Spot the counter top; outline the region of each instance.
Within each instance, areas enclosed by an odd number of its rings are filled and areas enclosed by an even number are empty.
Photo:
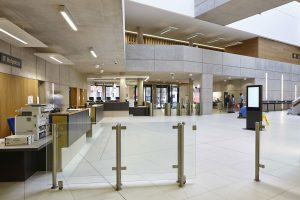
[[[37,151],[46,146],[47,144],[52,143],[52,136],[50,135],[46,136],[48,137],[43,138],[38,141],[36,141],[33,143],[29,145],[23,145],[9,146],[5,146],[5,144],[3,143],[0,144],[0,152],[9,151]]]
[[[65,115],[69,116],[67,115],[72,115],[85,111],[89,110],[87,109],[70,109],[72,110],[68,110],[63,112],[53,113],[50,114],[53,116],[67,116]]]

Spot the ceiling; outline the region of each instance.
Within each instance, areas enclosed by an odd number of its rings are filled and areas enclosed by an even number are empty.
[[[222,26],[199,20],[198,19],[153,7],[152,7],[127,0],[125,2],[125,26],[126,30],[132,31],[136,31],[138,26],[141,27],[144,33],[171,38],[173,39],[184,40],[186,41],[188,37],[196,33],[202,33],[205,35],[192,39],[192,42],[197,43],[219,47],[223,47],[227,44],[238,41],[241,41],[256,37],[256,35],[234,29],[227,27]],[[170,26],[178,28],[178,30],[172,31],[162,35],[160,33],[164,30]],[[223,38],[226,40],[221,40],[217,42],[211,43],[207,43],[217,38]]]
[[[197,16],[198,19],[217,24],[222,25],[226,25],[246,18],[263,12],[282,5],[290,2],[294,0],[230,0],[230,1],[199,16]]]
[[[96,71],[95,64],[101,64],[101,68],[105,70],[113,71],[117,72],[125,70],[124,41],[123,12],[122,14],[122,1],[118,0],[92,0],[88,1],[80,0],[24,0],[19,1],[7,0],[0,0],[0,17],[6,18],[39,40],[46,44],[49,48],[36,48],[40,53],[58,53],[63,55],[74,63],[74,68],[83,73],[92,73]],[[59,13],[58,8],[59,5],[65,5],[70,12],[79,30],[75,32],[69,26]],[[93,58],[89,51],[89,47],[93,47],[99,57]]]

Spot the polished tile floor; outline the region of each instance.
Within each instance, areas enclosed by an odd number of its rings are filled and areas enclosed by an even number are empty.
[[[51,185],[51,173],[39,172],[25,182],[13,183],[0,183],[0,199],[19,200],[19,199],[34,200],[43,199],[47,200],[98,199],[116,200],[121,199],[135,200],[146,199],[164,199],[209,200],[300,200],[300,116],[290,116],[283,112],[275,112],[267,114],[270,124],[261,134],[261,163],[267,167],[261,170],[261,182],[254,182],[254,146],[255,136],[253,131],[245,130],[245,119],[237,119],[237,114],[216,114],[208,116],[195,116],[167,117],[161,116],[160,111],[156,111],[156,117],[105,118],[102,122],[101,128],[88,141],[81,151],[57,177],[65,183],[62,191],[49,189]],[[171,167],[177,161],[177,131],[171,127],[179,122],[185,122],[185,174],[187,178],[187,182],[184,188],[179,188],[176,183],[177,171]],[[128,128],[122,132],[122,162],[127,168],[122,177],[122,190],[118,192],[114,191],[115,179],[115,171],[111,170],[115,163],[115,133],[110,127],[120,122]],[[197,125],[197,131],[192,131],[192,125]]]

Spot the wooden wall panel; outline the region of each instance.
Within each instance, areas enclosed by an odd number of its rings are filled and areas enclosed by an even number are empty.
[[[226,48],[225,51],[226,52],[236,54],[248,56],[254,57],[258,57],[258,45],[259,47],[258,40],[259,42],[258,38],[254,38],[252,39],[251,39],[243,41],[243,44],[238,45]]]
[[[77,88],[72,88],[71,86],[70,91],[70,93],[69,98],[70,102],[69,104],[71,108],[77,108],[78,104],[78,95]]]
[[[271,40],[263,38],[259,38],[259,55],[257,55],[261,58],[267,59],[296,64],[300,64],[300,60],[294,59],[292,58],[292,54],[295,53],[300,54],[300,48],[296,46],[294,46]]]
[[[38,81],[31,79],[12,75],[0,73],[0,130],[0,139],[10,134],[9,129],[7,122],[7,118],[16,116],[15,110],[19,109],[27,104],[27,96],[34,96],[34,101],[36,104],[36,98],[38,95]]]
[[[231,53],[248,56],[261,58],[279,61],[289,63],[296,64],[300,64],[300,60],[294,59],[293,59],[291,54],[296,53],[300,54],[300,48],[298,47],[268,39],[262,38],[254,38],[249,40],[243,41],[243,44],[234,46],[233,47],[229,47],[225,49],[225,52]]]

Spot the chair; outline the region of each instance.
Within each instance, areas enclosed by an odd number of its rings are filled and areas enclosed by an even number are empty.
[[[15,118],[8,118],[7,121],[12,135],[15,135]]]

